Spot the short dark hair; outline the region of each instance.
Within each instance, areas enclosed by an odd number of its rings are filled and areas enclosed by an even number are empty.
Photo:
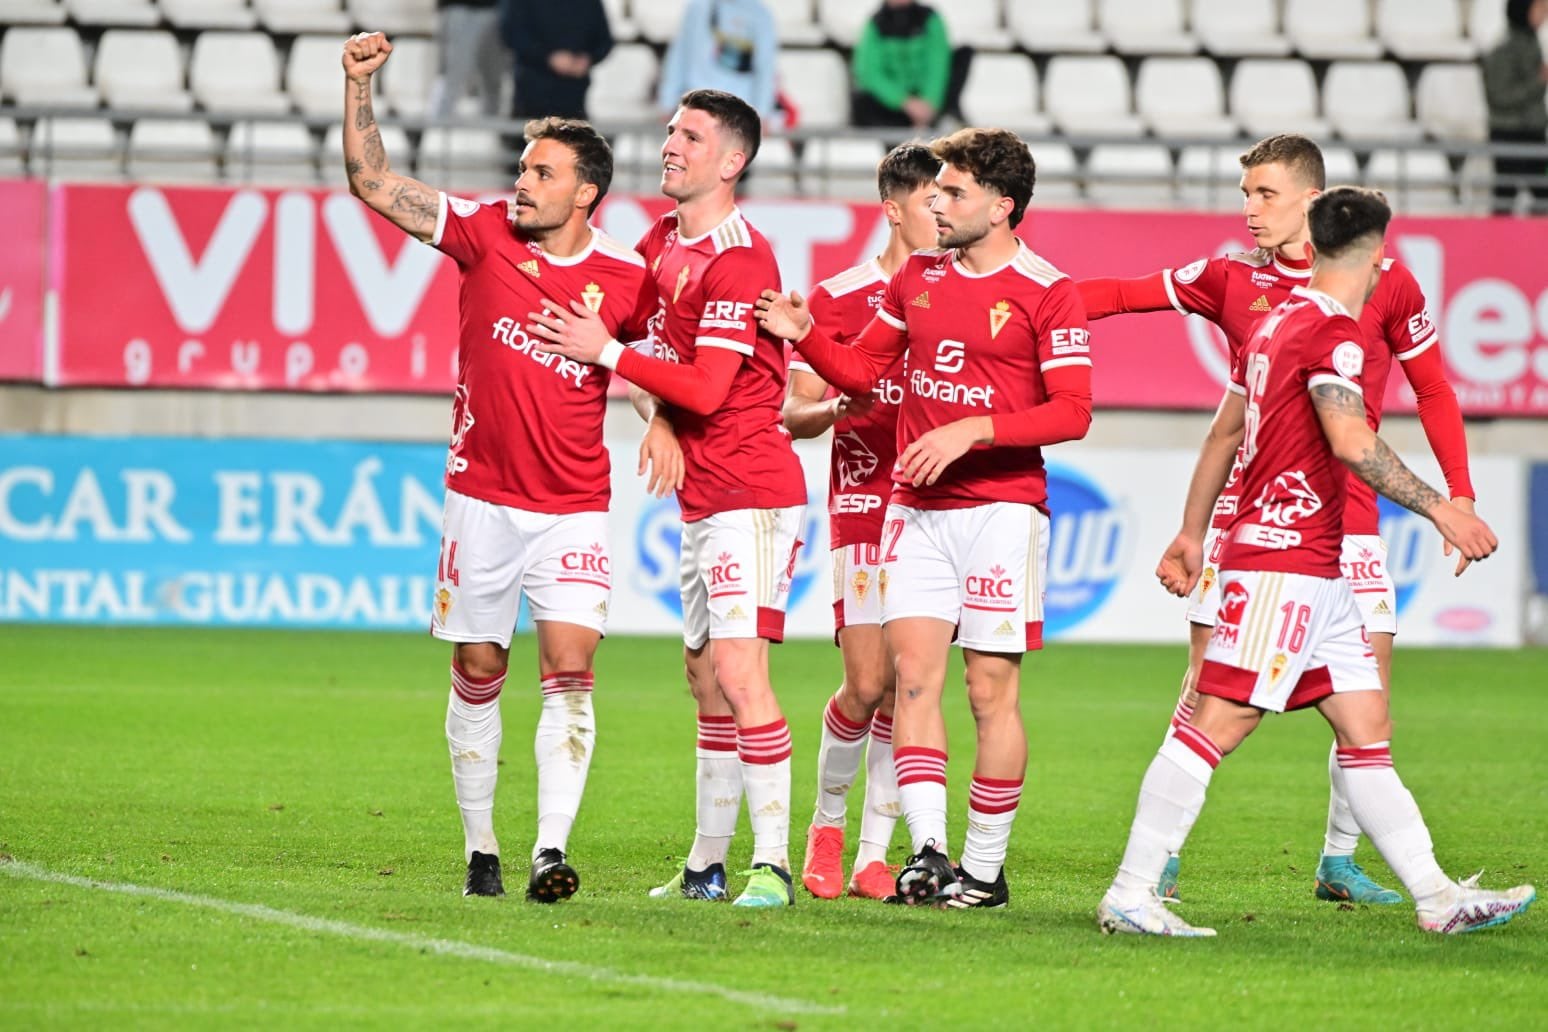
[[[902,194],[906,195],[918,188],[933,183],[941,163],[928,146],[918,142],[908,142],[899,145],[888,152],[878,165],[877,174],[877,183],[880,199],[884,201]]]
[[[1383,194],[1379,191],[1353,186],[1339,186],[1320,194],[1311,201],[1308,211],[1308,221],[1313,245],[1318,255],[1336,260],[1374,238],[1378,243],[1383,237],[1391,217],[1391,211]]]
[[[530,120],[524,125],[524,138],[529,143],[539,140],[553,140],[567,146],[574,155],[578,180],[597,187],[597,193],[588,209],[588,217],[609,191],[614,171],[613,156],[609,144],[587,121],[555,117]]]
[[[971,173],[978,183],[1014,201],[1008,224],[1014,229],[1023,218],[1035,185],[1035,163],[1027,146],[1015,133],[1005,129],[969,127],[933,141],[930,150],[938,161]]]
[[[1326,188],[1326,175],[1323,155],[1318,145],[1306,136],[1293,133],[1286,133],[1265,137],[1238,158],[1243,171],[1265,164],[1281,163],[1310,187],[1321,190]]]
[[[704,112],[715,118],[724,130],[740,138],[745,159],[744,170],[752,164],[761,144],[761,121],[755,109],[744,100],[726,91],[711,89],[695,89],[683,94],[679,102],[680,107]]]

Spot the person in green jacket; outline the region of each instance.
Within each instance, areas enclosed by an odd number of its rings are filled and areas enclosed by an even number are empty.
[[[1548,0],[1508,0],[1506,6],[1507,36],[1481,59],[1489,112],[1490,141],[1496,143],[1544,143],[1548,122],[1548,110],[1545,106],[1545,92],[1548,88],[1548,70],[1537,31],[1548,17]],[[1495,215],[1513,213],[1519,186],[1506,177],[1535,176],[1540,181],[1531,185],[1534,210],[1548,210],[1548,184],[1541,181],[1548,176],[1548,161],[1541,155],[1534,157],[1497,156],[1494,161],[1496,179],[1493,207]]]
[[[923,129],[933,125],[945,102],[953,53],[942,17],[929,6],[909,0],[887,0],[865,25],[854,49],[852,62],[855,90],[852,99],[852,123],[857,126],[896,126]]]

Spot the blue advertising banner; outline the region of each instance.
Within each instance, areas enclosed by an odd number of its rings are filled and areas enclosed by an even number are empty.
[[[1548,594],[1548,463],[1538,463],[1531,466],[1528,505],[1530,543],[1536,594]]]
[[[441,523],[444,446],[293,441],[0,436],[0,619],[11,621],[427,629]]]

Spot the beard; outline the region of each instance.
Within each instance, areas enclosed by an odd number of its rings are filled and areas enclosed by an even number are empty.
[[[540,236],[557,229],[565,224],[566,219],[555,212],[548,211],[541,207],[517,207],[515,221],[517,227],[530,236]]]
[[[987,235],[989,225],[985,224],[956,225],[947,230],[937,229],[937,246],[942,249],[961,248],[968,247],[980,241]]]

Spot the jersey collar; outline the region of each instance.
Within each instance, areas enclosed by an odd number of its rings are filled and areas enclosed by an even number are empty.
[[[1010,259],[998,267],[984,273],[973,273],[964,266],[959,259],[957,250],[953,249],[951,262],[954,270],[957,274],[970,279],[984,279],[995,275],[1010,267],[1022,254],[1026,248],[1025,244],[1018,236],[1016,239],[1017,249]]]
[[[1339,315],[1350,316],[1349,311],[1336,299],[1330,295],[1306,286],[1299,285],[1291,289],[1292,296],[1299,296],[1312,301],[1326,312]]]

